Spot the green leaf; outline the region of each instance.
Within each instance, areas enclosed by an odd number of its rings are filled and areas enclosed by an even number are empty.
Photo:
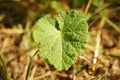
[[[98,7],[100,3],[100,0],[94,0],[92,1],[93,5],[94,5]]]
[[[36,43],[38,44],[40,56],[45,59],[48,59],[50,63],[54,65],[58,70],[68,70],[71,66],[76,60],[79,55],[83,53],[83,51],[87,37],[88,33],[88,26],[86,21],[82,14],[76,11],[72,10],[73,11],[69,11],[63,12],[59,14],[58,15],[56,20],[46,16],[38,20],[38,21],[35,26],[33,33],[33,37]]]

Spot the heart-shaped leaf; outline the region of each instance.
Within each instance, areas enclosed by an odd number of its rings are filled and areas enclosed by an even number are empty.
[[[83,53],[83,51],[87,37],[88,33],[88,26],[86,21],[82,14],[76,11],[72,10],[73,11],[68,11],[60,13],[57,17],[56,20],[46,16],[38,20],[38,21],[35,26],[33,33],[33,37],[36,43],[38,44],[40,56],[45,59],[48,59],[50,63],[54,65],[58,70],[66,70],[70,68],[72,64],[76,61],[77,57],[82,53]]]

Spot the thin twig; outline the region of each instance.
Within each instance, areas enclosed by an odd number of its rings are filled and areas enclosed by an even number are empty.
[[[11,34],[20,34],[24,33],[24,30],[22,29],[0,29],[0,33]]]
[[[100,22],[98,26],[99,28],[96,39],[96,46],[94,54],[93,67],[93,72],[95,69],[95,65],[97,61],[98,53],[99,55],[99,50],[101,39],[101,37],[102,29],[105,23],[106,19],[106,17],[103,17]]]
[[[92,2],[92,0],[89,0],[85,10],[84,15],[86,15],[89,9]]]
[[[31,75],[30,80],[33,80],[33,78],[35,74],[37,67],[35,66],[32,71]]]
[[[87,48],[93,52],[94,52],[94,47],[89,44],[86,44],[86,48]]]
[[[40,76],[33,79],[34,80],[39,80],[47,76],[51,75],[51,71],[48,71],[48,72]]]
[[[64,73],[62,73],[62,74],[55,70],[55,71],[52,72],[53,74],[58,75],[62,77],[68,77],[68,75]]]
[[[76,75],[75,74],[76,70],[75,72],[75,66],[73,64],[74,69],[73,67],[72,76],[72,80],[76,80]]]
[[[83,56],[80,56],[77,58],[85,60],[89,65],[93,65],[92,64],[88,59]]]

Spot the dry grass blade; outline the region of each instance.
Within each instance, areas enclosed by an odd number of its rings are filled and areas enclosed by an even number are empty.
[[[44,74],[40,76],[33,79],[34,80],[39,80],[47,76],[51,75],[51,71],[49,71]]]
[[[33,80],[33,78],[35,74],[37,67],[35,66],[32,71],[31,75],[30,80]]]
[[[79,60],[80,58],[84,60],[88,63],[88,64],[92,66],[92,64],[88,59],[83,56],[79,56]]]
[[[52,72],[53,74],[58,75],[62,77],[68,77],[68,75],[64,73],[59,73],[59,72],[55,70],[55,71]]]
[[[24,30],[22,29],[0,29],[0,33],[11,34],[20,34],[24,33]]]
[[[89,0],[85,10],[84,15],[86,15],[89,9],[92,2],[92,0]]]
[[[99,28],[96,39],[96,46],[94,54],[93,67],[93,72],[95,69],[95,65],[97,61],[97,58],[99,53],[99,49],[101,41],[101,37],[102,29],[105,23],[106,19],[106,17],[103,17],[100,22],[98,26]]]

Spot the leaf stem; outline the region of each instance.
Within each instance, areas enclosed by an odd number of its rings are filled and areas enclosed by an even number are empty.
[[[29,73],[30,71],[32,58],[37,54],[39,50],[37,50],[30,58],[29,56],[29,60],[27,70],[25,80],[28,80]]]

